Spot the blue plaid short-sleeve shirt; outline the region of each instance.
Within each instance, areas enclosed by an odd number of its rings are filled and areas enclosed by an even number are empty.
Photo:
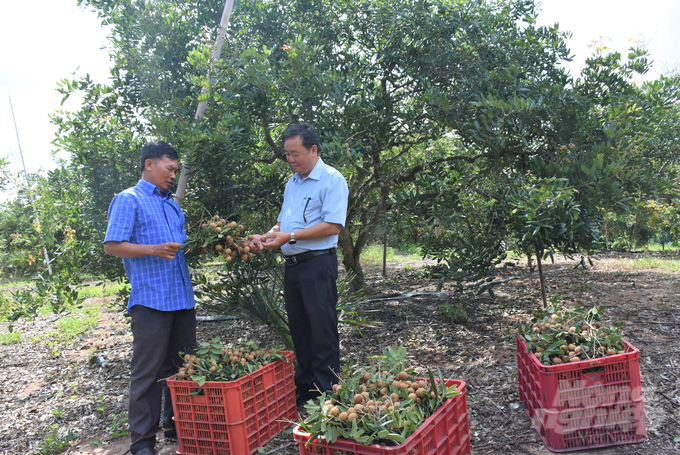
[[[126,242],[137,244],[153,245],[169,242],[183,243],[187,237],[185,229],[185,219],[181,208],[172,200],[170,190],[163,196],[157,186],[145,180],[140,180],[137,185],[116,195],[111,203],[108,213],[109,220],[104,243],[108,241]],[[173,260],[150,256],[122,258],[131,287],[128,311],[136,304],[162,311],[174,311],[193,308],[195,303],[193,290],[184,251],[180,249]]]

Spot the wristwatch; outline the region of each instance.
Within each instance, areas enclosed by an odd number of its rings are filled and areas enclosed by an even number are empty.
[[[295,245],[297,242],[295,236],[295,232],[290,232],[290,239],[288,243],[292,245]]]

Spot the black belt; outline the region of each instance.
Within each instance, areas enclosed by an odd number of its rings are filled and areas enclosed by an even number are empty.
[[[336,255],[336,248],[329,248],[331,249],[320,250],[316,250],[310,251],[296,255],[290,256],[285,256],[285,262],[287,266],[294,266],[318,256],[327,255]]]

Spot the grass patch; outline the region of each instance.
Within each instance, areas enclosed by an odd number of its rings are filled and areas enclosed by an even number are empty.
[[[90,285],[83,286],[78,289],[78,296],[87,298],[104,297],[112,296],[116,295],[119,291],[125,287],[130,288],[130,285],[125,283],[109,282],[105,282],[94,286]]]
[[[400,262],[412,260],[420,260],[422,257],[420,253],[420,249],[416,246],[412,245],[408,245],[403,248],[397,249],[390,247],[387,248],[387,262]],[[360,260],[362,265],[381,265],[383,260],[383,244],[373,244],[366,246],[362,252]],[[341,257],[340,250],[338,251],[338,252]]]
[[[638,249],[642,250],[658,252],[663,252],[670,253],[674,252],[678,250],[678,245],[666,243],[662,249],[661,243],[649,243],[644,246]]]
[[[9,281],[4,283],[0,283],[0,291],[4,289],[12,288],[21,286],[25,286],[30,284],[30,281]]]
[[[31,338],[31,341],[36,342],[42,341],[49,345],[56,346],[61,344],[66,345],[72,344],[76,341],[83,335],[98,325],[102,312],[102,308],[96,304],[90,304],[74,312],[72,316],[62,318],[56,322],[57,331],[53,331],[46,334]]]
[[[0,345],[8,345],[25,341],[21,336],[21,332],[11,332],[13,333],[1,334],[0,335]]]
[[[622,267],[630,269],[658,269],[669,272],[680,272],[680,262],[675,259],[669,258],[665,259],[663,258],[658,258],[644,257],[646,258],[632,259],[621,259],[620,263]]]

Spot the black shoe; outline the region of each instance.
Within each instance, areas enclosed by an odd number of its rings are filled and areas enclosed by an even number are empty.
[[[164,434],[164,438],[166,442],[175,443],[177,442],[177,434],[176,429],[171,429],[173,430],[163,430]]]
[[[153,446],[146,446],[134,452],[133,451],[133,455],[156,455],[156,453]]]

